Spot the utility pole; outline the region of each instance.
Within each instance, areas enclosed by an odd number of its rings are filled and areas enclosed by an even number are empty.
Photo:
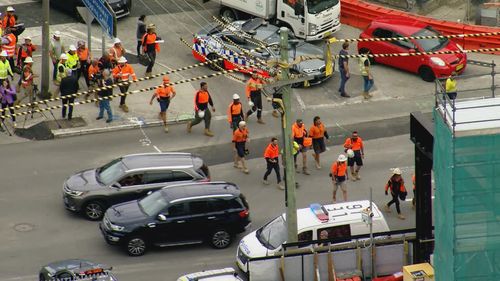
[[[294,167],[292,151],[293,145],[291,128],[292,124],[291,113],[291,83],[282,87],[281,88],[282,99],[283,105],[282,124],[284,151],[283,155],[285,164],[285,180],[287,209],[286,213],[287,229],[288,233],[287,240],[288,243],[297,242],[297,237],[298,233],[297,226],[296,197],[295,167]],[[285,66],[281,68],[281,80],[285,81],[289,80],[288,57],[288,34],[289,30],[285,27],[280,27],[280,64]]]
[[[42,5],[43,15],[42,38],[42,57],[41,70],[42,74],[41,79],[41,96],[44,98],[50,98],[49,89],[51,72],[50,71],[50,67],[51,61],[49,60],[50,40],[50,29],[49,25],[50,15],[50,0],[43,0]]]

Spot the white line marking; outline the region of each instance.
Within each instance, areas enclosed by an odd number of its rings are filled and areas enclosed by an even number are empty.
[[[296,98],[300,106],[301,110],[301,111],[305,111],[306,107],[305,103],[304,102],[300,96],[299,93],[298,93],[295,91],[293,91]]]
[[[68,31],[71,32],[76,33],[82,36],[83,36],[83,38],[87,39],[87,33],[73,28],[69,28]],[[102,38],[98,38],[94,36],[91,36],[91,38],[92,40],[100,43],[102,40]],[[66,30],[64,33],[66,34]],[[82,38],[81,40],[83,40]]]
[[[158,153],[162,153],[162,151],[155,145],[153,145],[153,147]]]
[[[155,61],[155,64],[159,64],[158,65],[163,67],[169,70],[170,71],[174,70],[173,69],[165,64],[161,63],[162,62]],[[175,72],[177,73],[173,73],[178,76],[182,79],[187,79],[182,75],[178,73],[180,72]]]
[[[408,198],[404,201],[409,202],[413,200],[413,198]],[[435,196],[432,196],[431,199],[434,200],[435,198]]]

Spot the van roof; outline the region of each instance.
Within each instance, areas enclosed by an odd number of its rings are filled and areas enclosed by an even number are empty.
[[[319,219],[310,207],[297,210],[297,219],[298,229],[300,230],[317,226],[328,226],[349,224],[354,222],[358,222],[362,221],[361,211],[369,207],[371,202],[368,200],[362,200],[360,201],[355,201],[332,204],[323,206],[328,212],[328,221],[323,221]],[[382,214],[374,202],[373,205],[373,220],[383,218]]]

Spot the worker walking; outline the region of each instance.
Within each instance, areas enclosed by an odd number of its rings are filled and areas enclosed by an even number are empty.
[[[156,42],[162,39],[156,34],[156,26],[153,24],[149,24],[147,27],[147,32],[142,38],[142,44],[144,53],[148,56],[149,63],[147,67],[145,76],[147,77],[151,76],[152,72],[152,69],[154,66],[156,58],[156,53],[160,51],[160,49],[159,44]]]
[[[403,178],[401,176],[401,171],[398,167],[393,170],[393,174],[385,186],[385,195],[388,195],[389,188],[393,199],[384,206],[384,210],[389,213],[391,212],[390,207],[393,204],[395,204],[399,219],[404,220],[405,218],[401,213],[399,200],[400,196],[405,196],[406,191]]]
[[[119,83],[128,82],[131,77],[133,81],[137,81],[137,78],[132,66],[127,63],[127,59],[122,56],[117,60],[118,66],[114,67],[112,72],[115,82]],[[119,107],[125,112],[129,112],[129,108],[126,104],[126,99],[127,95],[122,95],[120,98],[120,103]],[[121,93],[125,93],[129,90],[130,83],[124,85],[120,85],[119,88]]]
[[[369,54],[369,50],[363,49],[361,51],[360,49],[360,54],[366,56],[362,56],[359,60],[359,65],[361,74],[363,78],[364,86],[363,92],[362,94],[365,99],[368,99],[372,97],[372,96],[369,92],[372,87],[373,87],[374,83],[373,77],[371,73],[371,66],[370,61],[367,55]]]
[[[256,111],[257,113],[258,124],[266,124],[262,119],[262,96],[261,91],[263,88],[263,82],[258,76],[257,72],[253,70],[252,76],[248,81],[246,85],[246,95],[249,102],[249,106],[252,108],[246,113],[245,121],[248,121],[249,116]]]
[[[280,175],[279,156],[279,149],[277,137],[273,137],[264,152],[264,157],[266,161],[267,168],[263,178],[263,182],[265,185],[269,185],[269,181],[267,179],[273,170],[275,171],[277,179],[277,188],[281,190],[285,189],[282,183],[282,180]]]
[[[249,133],[245,121],[240,121],[238,125],[238,129],[233,132],[232,143],[233,141],[234,146],[233,150],[235,155],[234,156],[234,167],[242,170],[245,174],[249,174],[249,170],[246,165],[245,160],[245,155],[248,154],[248,150],[246,148],[246,144],[249,139]]]
[[[210,105],[214,113],[215,109],[211,96],[208,91],[208,86],[206,82],[200,82],[200,88],[195,95],[195,116],[194,120],[187,123],[187,132],[191,134],[192,127],[198,124],[204,119],[205,129],[204,134],[207,136],[212,137],[215,135],[210,131],[211,115],[210,111],[207,106]]]
[[[237,93],[233,94],[233,101],[229,104],[227,112],[227,115],[230,126],[233,131],[234,132],[238,127],[239,122],[244,120],[244,115],[242,105],[240,101],[240,97]]]
[[[309,130],[309,135],[312,139],[312,144],[314,152],[314,156],[316,167],[317,169],[321,169],[320,158],[320,154],[326,151],[325,138],[329,140],[329,136],[325,129],[324,125],[321,121],[319,116],[315,116],[313,120],[313,124]]]
[[[336,194],[339,187],[342,191],[344,201],[347,202],[347,182],[348,178],[347,165],[347,157],[343,154],[339,154],[337,161],[334,162],[331,167],[330,175],[332,179],[333,187],[333,203],[337,202],[336,201]]]
[[[348,98],[351,96],[347,94],[345,90],[345,86],[350,77],[348,51],[347,51],[349,47],[349,42],[344,42],[342,45],[342,49],[339,53],[338,63],[339,67],[340,79],[340,83],[339,90],[340,96]]]
[[[445,83],[446,93],[448,96],[450,100],[455,100],[457,95],[457,87],[456,78],[457,74],[456,72],[452,72],[452,73],[447,79]]]
[[[302,170],[305,175],[310,175],[310,174],[307,169],[307,156],[306,151],[307,153],[308,148],[312,143],[312,139],[307,138],[307,130],[306,130],[304,125],[302,119],[297,119],[295,123],[292,126],[292,134],[294,141],[298,143],[300,147],[298,152],[302,153],[303,163],[303,165]],[[294,155],[295,168],[297,172],[297,157],[298,153]],[[311,144],[307,143],[306,142],[306,138],[311,141]]]
[[[353,131],[352,136],[346,139],[344,143],[344,147],[346,152],[350,149],[354,153],[353,157],[349,157],[348,161],[348,165],[350,169],[353,181],[361,179],[359,175],[359,169],[363,166],[364,150],[363,142],[357,131]],[[353,167],[356,163],[356,168]]]
[[[167,134],[169,131],[167,124],[167,110],[169,106],[170,102],[176,95],[175,89],[170,84],[169,86],[170,81],[169,77],[165,75],[163,78],[163,84],[155,90],[155,94],[151,97],[150,104],[151,105],[153,104],[153,100],[156,98],[160,106],[160,118],[162,119],[164,126],[164,130]]]

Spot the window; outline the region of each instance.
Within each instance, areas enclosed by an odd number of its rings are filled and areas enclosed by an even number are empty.
[[[379,38],[389,38],[393,37],[393,32],[385,29],[377,28],[379,29],[374,30],[373,32],[373,36]]]
[[[193,180],[193,177],[185,172],[181,171],[173,171],[172,174],[172,180],[170,181],[188,181]]]
[[[164,183],[172,181],[172,172],[170,171],[158,171],[156,172],[149,172],[145,174],[145,183],[148,184]]]
[[[351,232],[350,225],[342,225],[340,226],[330,227],[319,229],[318,228],[317,235],[317,239],[319,240],[323,239],[327,239],[344,240],[341,238],[350,238],[351,236]]]
[[[186,203],[180,203],[170,206],[168,209],[168,216],[171,217],[176,217],[188,215],[188,211],[186,207]]]
[[[120,180],[119,183],[122,187],[131,186],[140,185],[144,184],[143,177],[145,176],[142,174],[132,174],[130,175],[129,175]]]
[[[414,44],[410,41],[406,40],[399,40],[395,41],[392,41],[390,42],[401,47],[408,49],[414,49],[416,48]],[[405,37],[405,36],[398,34],[394,34],[394,37]]]
[[[233,201],[234,200],[215,199],[210,199],[208,202],[210,212],[218,212],[225,211],[230,208],[228,208],[231,201]]]
[[[308,230],[310,231],[305,231],[298,234],[298,240],[299,242],[308,241],[312,241],[312,230]]]
[[[193,202],[189,202],[190,213],[194,215],[199,214],[204,214],[210,212],[209,207],[207,201],[191,201]]]

